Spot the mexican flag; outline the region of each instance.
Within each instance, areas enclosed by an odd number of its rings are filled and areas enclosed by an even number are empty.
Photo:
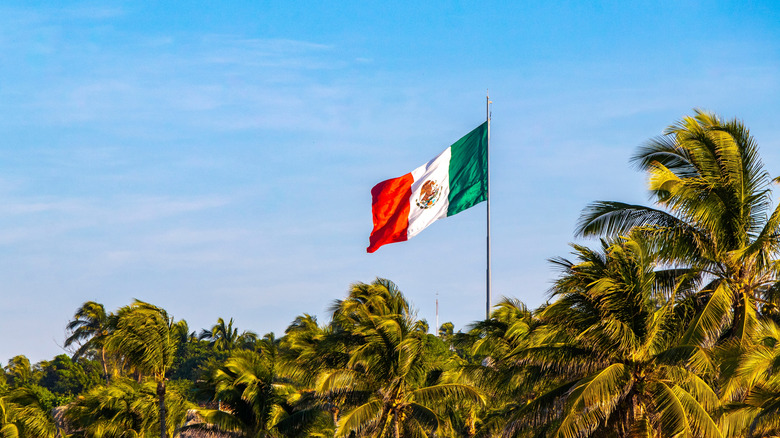
[[[453,144],[447,149],[424,165],[403,176],[381,182],[371,189],[372,198],[373,230],[370,236],[370,244],[366,252],[373,253],[384,244],[409,240],[438,219],[456,214],[487,199],[488,182],[487,177],[487,134],[488,124],[485,122]]]

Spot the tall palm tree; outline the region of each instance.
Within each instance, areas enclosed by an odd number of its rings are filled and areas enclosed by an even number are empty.
[[[369,286],[361,283],[354,285],[348,298],[337,303],[334,313],[334,323],[338,324],[339,330],[348,332],[351,339],[360,341],[346,344],[349,348],[349,359],[345,367],[324,371],[320,377],[319,391],[324,394],[337,394],[347,401],[350,408],[339,420],[336,436],[346,436],[354,432],[357,436],[388,437],[408,437],[427,436],[439,428],[440,417],[435,408],[444,404],[448,397],[457,397],[482,404],[482,397],[474,387],[454,381],[454,376],[443,372],[429,357],[426,345],[427,328],[416,319],[408,303],[395,285],[387,280],[378,280]]]
[[[666,129],[663,136],[652,139],[640,149],[631,161],[648,174],[650,192],[658,208],[615,202],[596,202],[586,208],[578,226],[578,235],[625,235],[633,230],[642,233],[658,247],[659,258],[669,266],[688,269],[691,276],[702,284],[701,294],[704,304],[689,334],[689,342],[715,342],[723,332],[741,349],[750,344],[760,313],[760,304],[775,305],[771,290],[778,280],[777,254],[780,249],[780,204],[772,210],[770,178],[760,159],[756,142],[742,122],[737,119],[726,121],[714,114],[696,110],[694,117],[686,117]]]
[[[161,438],[166,438],[166,408],[165,404],[166,384],[166,375],[172,366],[176,352],[177,344],[172,320],[164,309],[142,301],[138,300],[118,312],[118,318],[116,328],[109,338],[107,344],[107,348],[120,354],[141,373],[152,376],[157,385],[156,391],[158,399]]]
[[[102,304],[92,301],[87,301],[78,308],[74,316],[73,320],[69,322],[66,328],[70,335],[66,338],[64,346],[67,348],[76,343],[80,344],[73,356],[74,359],[83,356],[88,352],[93,351],[99,352],[99,356],[103,367],[104,377],[107,384],[109,381],[109,376],[106,353],[105,343],[114,326],[115,322],[113,315],[106,312]]]
[[[305,386],[313,386],[318,371],[330,366],[334,368],[335,364],[329,364],[329,355],[334,349],[324,348],[324,342],[329,332],[326,328],[319,326],[316,316],[305,314],[297,316],[285,331],[285,335],[280,341],[280,352],[283,360],[282,367],[284,373]]]
[[[505,433],[514,436],[533,424],[537,436],[560,437],[699,437],[717,437],[721,434],[711,414],[719,407],[718,397],[695,366],[693,359],[696,350],[680,343],[680,334],[687,321],[674,301],[663,299],[665,288],[656,274],[652,245],[636,240],[619,240],[611,243],[602,241],[602,251],[575,245],[578,263],[558,258],[556,262],[564,271],[553,287],[554,302],[544,308],[539,316],[549,328],[549,335],[534,345],[511,352],[500,360],[514,360],[532,367],[526,378],[544,387],[531,402],[513,411]]]
[[[330,309],[333,314],[333,324],[338,325],[344,325],[348,327],[358,322],[366,315],[409,315],[412,311],[410,305],[397,286],[392,281],[378,277],[373,283],[369,284],[360,282],[352,285],[348,297],[343,300],[336,300]]]

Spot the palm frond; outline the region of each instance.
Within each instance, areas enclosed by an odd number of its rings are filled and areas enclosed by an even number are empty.
[[[350,432],[356,432],[359,436],[360,431],[379,417],[382,412],[382,404],[380,400],[373,400],[353,409],[344,415],[339,421],[336,431],[335,437],[348,436]]]
[[[584,432],[595,430],[611,413],[623,396],[629,391],[632,379],[630,368],[618,363],[610,365],[599,372],[580,381],[572,388],[567,398],[565,414],[555,433],[556,437],[572,438],[577,437]]]
[[[732,300],[732,296],[731,292],[726,284],[722,282],[713,292],[709,297],[704,307],[698,312],[682,340],[683,344],[695,345],[704,344],[709,342],[718,337],[723,329],[730,315]]]
[[[683,408],[687,417],[687,421],[691,428],[695,436],[702,436],[716,438],[720,438],[721,434],[716,422],[714,421],[709,412],[712,412],[712,409],[709,410],[705,408],[708,403],[702,404],[697,398],[678,386],[672,387],[672,389]],[[700,384],[696,386],[700,388],[709,386]],[[705,391],[700,391],[699,395],[705,394]],[[716,396],[713,403],[717,402]],[[709,396],[706,398],[713,398]]]
[[[663,436],[690,436],[692,431],[688,419],[686,410],[675,391],[663,382],[656,382],[649,388],[653,396],[655,406],[660,415],[659,422],[660,428]]]
[[[413,399],[418,401],[425,405],[429,405],[442,402],[451,399],[473,403],[479,405],[484,405],[485,401],[482,393],[472,386],[458,383],[443,383],[432,386],[428,386],[411,391],[410,395]]]
[[[633,228],[641,226],[674,227],[680,225],[680,219],[664,211],[644,206],[612,201],[598,201],[589,205],[584,209],[576,226],[575,235],[579,237],[600,235],[612,236],[628,234]]]

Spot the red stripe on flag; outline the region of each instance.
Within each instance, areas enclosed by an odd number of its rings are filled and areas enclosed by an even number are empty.
[[[371,254],[383,245],[407,240],[408,217],[410,209],[409,200],[411,196],[411,186],[413,182],[413,174],[409,173],[401,177],[387,180],[379,183],[372,188],[372,210],[374,227],[370,237],[370,244],[366,251]]]

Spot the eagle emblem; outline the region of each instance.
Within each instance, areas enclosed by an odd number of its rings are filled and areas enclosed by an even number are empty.
[[[422,185],[418,199],[416,200],[416,204],[419,208],[423,209],[427,209],[431,207],[438,201],[441,191],[441,186],[437,184],[435,180],[428,180]]]

